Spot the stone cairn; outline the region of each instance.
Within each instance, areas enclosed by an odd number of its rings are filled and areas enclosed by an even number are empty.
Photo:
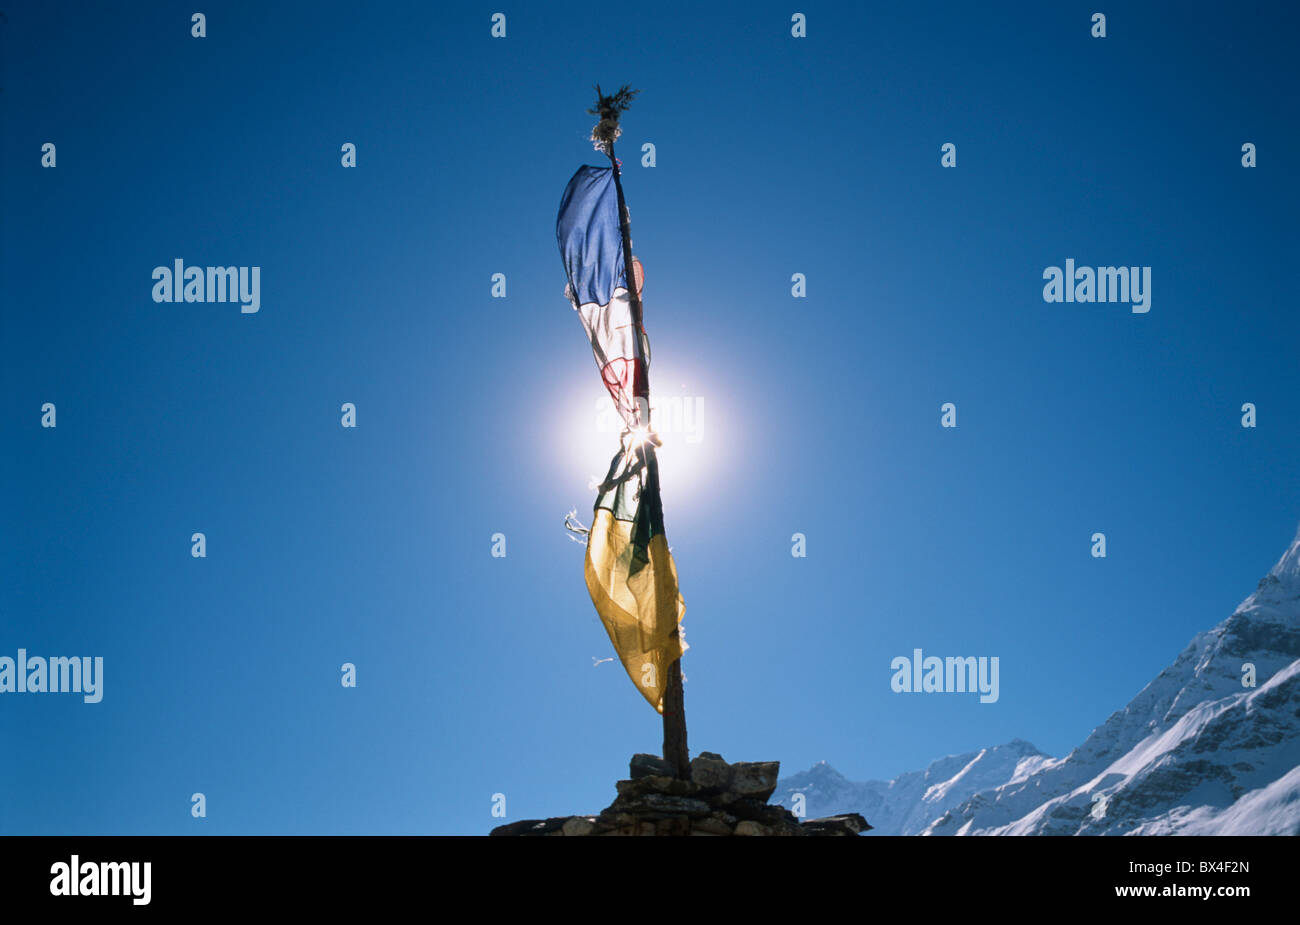
[[[556,817],[544,820],[522,820],[492,829],[491,836],[576,836],[599,835],[723,836],[855,836],[872,828],[861,815],[854,813],[801,821],[783,806],[767,804],[778,783],[779,761],[728,763],[717,753],[703,752],[691,762],[691,780],[678,780],[670,763],[654,755],[636,754],[630,762],[630,779],[616,782],[618,795],[611,805],[595,816]]]

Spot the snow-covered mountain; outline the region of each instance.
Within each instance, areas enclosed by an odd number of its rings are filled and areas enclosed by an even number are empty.
[[[1051,759],[1024,740],[1017,739],[1006,744],[969,753],[941,758],[922,771],[908,772],[891,781],[850,782],[823,760],[810,769],[781,780],[771,801],[792,808],[796,792],[804,795],[806,817],[815,818],[845,812],[858,812],[867,818],[875,834],[896,835],[918,834],[933,820],[976,793],[1028,776]]]
[[[939,780],[952,764],[972,755],[944,759],[921,772],[886,783],[851,784],[822,764],[789,780],[780,792],[810,786],[808,801],[818,812],[859,811],[875,826],[872,808],[894,833],[949,834],[1300,834],[1300,532],[1280,560],[1228,619],[1194,638],[1174,662],[1063,759],[1031,755],[1002,780],[969,791],[963,784],[964,769],[946,782]],[[813,802],[811,794],[817,792],[857,804]],[[926,788],[904,781],[933,774]],[[1243,686],[1253,665],[1255,687]],[[933,811],[927,823],[915,821]]]

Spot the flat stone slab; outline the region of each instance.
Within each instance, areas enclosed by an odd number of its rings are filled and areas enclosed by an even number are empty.
[[[496,827],[488,834],[492,836],[519,836],[546,835],[562,830],[563,825],[574,817],[554,817],[544,820],[522,820]]]
[[[855,836],[872,828],[860,814],[850,813],[804,821],[801,826],[811,835],[830,836]]]
[[[630,762],[630,777],[634,780],[649,776],[668,777],[676,777],[675,766],[670,762],[658,756],[642,753],[638,753],[633,756]]]

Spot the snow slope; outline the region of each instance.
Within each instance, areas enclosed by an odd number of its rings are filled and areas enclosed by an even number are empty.
[[[1228,619],[1194,638],[1186,649],[1124,708],[1114,714],[1067,757],[1027,777],[973,795],[926,826],[925,834],[994,834],[1277,833],[1300,834],[1300,675],[1300,532],[1280,560]],[[1243,687],[1245,665],[1254,664],[1256,687]]]
[[[780,782],[775,798],[789,807],[795,793],[803,793],[808,817],[851,811],[862,813],[880,834],[1300,834],[1300,531],[1285,554],[1229,618],[1193,639],[1177,659],[1063,759],[1049,758],[1022,740],[972,753],[939,759],[923,771],[906,773],[892,781],[850,782],[824,762]],[[1243,686],[1246,665],[1254,665],[1255,686]]]

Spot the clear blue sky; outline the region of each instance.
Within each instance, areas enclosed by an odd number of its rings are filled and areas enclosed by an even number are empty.
[[[669,440],[662,453],[666,523],[687,607],[686,702],[692,748],[799,770],[823,758],[852,778],[884,777],[1017,736],[1062,755],[1247,595],[1292,538],[1300,515],[1296,291],[1297,14],[1290,5],[1106,3],[1108,38],[1090,38],[1090,4],[1054,4],[614,4],[205,4],[208,37],[190,38],[189,7],[21,2],[5,6],[0,102],[4,495],[0,553],[0,653],[103,656],[105,697],[0,694],[0,831],[43,833],[485,833],[497,791],[514,819],[600,810],[634,751],[658,751],[661,725],[610,655],[561,519],[573,507],[585,521],[615,436],[591,433],[602,388],[579,322],[566,301],[553,224],[561,191],[579,164],[601,162],[586,140],[593,83],[641,87],[621,143],[637,255],[645,262],[652,393],[698,400],[701,441]],[[893,694],[889,660],[918,646],[931,654],[1000,657],[1001,700]],[[1043,269],[1065,262],[1152,266],[1152,308],[1043,302]],[[152,302],[152,269],[173,262],[261,267],[261,308]],[[791,10],[808,13],[808,38],[790,38]],[[491,13],[507,13],[507,38],[489,37]],[[940,428],[941,403],[957,404],[958,428]],[[359,427],[340,427],[341,403],[356,403]],[[208,818],[190,818],[193,792],[207,794]],[[342,662],[357,664],[357,689],[339,685]],[[939,167],[942,143],[957,144],[958,167]],[[1258,405],[1259,427],[1239,426],[1245,401]],[[1258,168],[1240,166],[1242,143],[1258,145]],[[1088,554],[1095,531],[1107,533],[1108,558]],[[358,167],[339,166],[342,143],[357,144]],[[507,274],[507,299],[491,298],[491,274]],[[194,531],[207,534],[208,558],[190,557]],[[42,403],[57,405],[57,429],[40,427]],[[57,144],[57,168],[39,166],[43,143]],[[639,166],[642,143],[657,145],[657,167]],[[807,535],[807,558],[790,556],[792,533]],[[790,297],[795,272],[807,274],[807,299]],[[491,557],[492,534],[506,534],[507,557]]]

